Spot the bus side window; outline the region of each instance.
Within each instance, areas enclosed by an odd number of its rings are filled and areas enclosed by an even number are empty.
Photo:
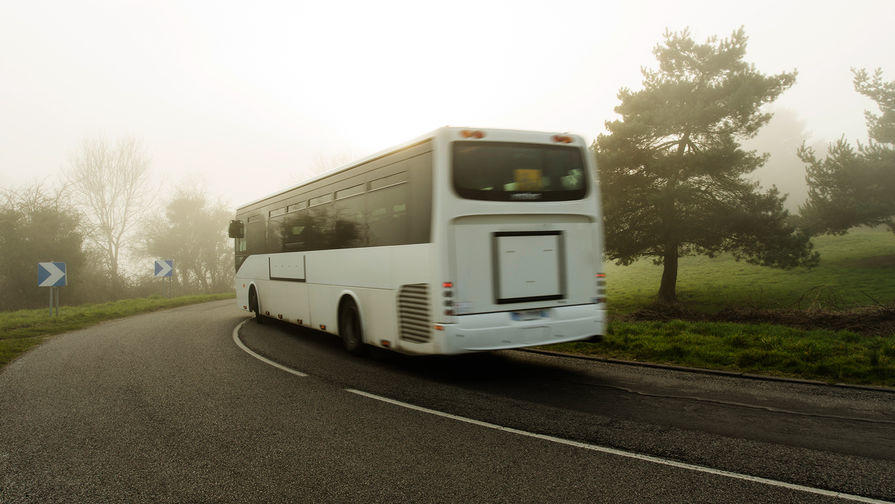
[[[267,248],[266,241],[266,224],[263,216],[253,216],[248,218],[246,234],[246,244],[248,253],[251,254],[265,253]]]
[[[308,212],[305,210],[289,213],[281,224],[281,233],[284,245],[283,246],[283,251],[305,251],[310,249],[307,240],[309,233],[305,233],[308,225]]]
[[[408,199],[409,221],[409,235],[406,243],[426,243],[431,241],[432,176],[432,153],[428,152],[408,160],[411,190]]]
[[[330,248],[349,248],[366,246],[368,242],[364,213],[366,197],[362,192],[346,198],[337,199],[333,205],[333,223]]]
[[[302,234],[305,236],[307,246],[306,250],[323,250],[331,248],[330,244],[331,240],[331,234],[334,224],[334,212],[331,204],[327,203],[309,208],[308,214]]]
[[[366,210],[366,217],[369,236],[368,240],[371,246],[397,245],[408,243],[409,230],[408,221],[408,184],[404,182],[367,193]]]
[[[268,241],[267,253],[277,253],[283,251],[284,237],[282,233],[285,219],[283,215],[269,218]]]

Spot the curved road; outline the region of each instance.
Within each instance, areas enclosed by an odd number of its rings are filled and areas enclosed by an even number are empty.
[[[895,394],[659,370],[517,352],[465,356],[413,358],[379,351],[362,360],[343,353],[336,338],[279,324],[240,326],[239,339],[247,348],[300,373],[289,373],[254,358],[234,342],[233,332],[246,318],[229,300],[141,315],[58,336],[20,358],[0,373],[0,502],[589,502],[853,502],[895,501]]]

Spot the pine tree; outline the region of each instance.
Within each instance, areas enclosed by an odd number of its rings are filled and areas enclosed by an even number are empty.
[[[880,109],[881,115],[866,111],[869,140],[868,145],[858,143],[856,148],[851,146],[844,137],[832,144],[824,158],[818,158],[813,149],[803,145],[799,152],[800,159],[808,165],[806,178],[809,188],[809,197],[800,210],[805,227],[815,233],[827,233],[840,234],[857,225],[876,225],[886,223],[895,233],[895,81],[887,82],[883,80],[881,70],[877,69],[871,77],[865,69],[853,70],[855,90],[873,100]]]
[[[739,141],[753,136],[772,116],[761,110],[795,82],[795,71],[766,76],[744,61],[747,39],[742,27],[725,39],[710,38],[702,45],[693,41],[688,30],[666,33],[654,52],[659,64],[658,70],[642,69],[644,88],[636,92],[623,87],[618,94],[621,103],[614,109],[622,118],[605,123],[609,133],[600,135],[594,145],[601,182],[608,258],[627,265],[642,257],[650,257],[664,268],[658,297],[660,302],[675,302],[679,256],[727,252],[753,263],[782,268],[816,264],[817,254],[811,252],[810,238],[795,228],[776,188],[761,193],[758,184],[745,177],[765,162],[767,156],[742,149]]]

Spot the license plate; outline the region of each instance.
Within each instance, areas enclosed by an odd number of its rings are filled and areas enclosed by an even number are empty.
[[[523,311],[517,311],[511,312],[511,320],[522,321],[535,320],[548,317],[548,310],[525,310]]]

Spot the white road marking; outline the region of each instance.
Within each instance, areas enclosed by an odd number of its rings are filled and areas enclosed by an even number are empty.
[[[417,411],[491,429],[593,451],[714,475],[830,497],[856,502],[875,504],[895,504],[893,502],[801,485],[745,474],[728,471],[632,452],[525,431],[490,423],[423,407],[354,389],[345,389],[347,392]],[[256,353],[243,344],[239,337],[239,329],[250,320],[244,320],[233,329],[233,339],[237,346],[259,360],[276,368],[300,377],[307,377],[308,375],[268,359]]]
[[[287,372],[300,377],[306,377],[307,374],[300,372],[266,358],[248,348],[239,338],[239,329],[250,320],[245,320],[235,327],[232,334],[233,339],[237,346],[247,353],[263,362],[283,371]]]
[[[418,406],[354,389],[344,389],[348,392],[398,406],[478,426],[524,436],[603,453],[674,467],[699,472],[799,491],[857,502],[880,504],[893,504],[892,502],[801,485],[760,477],[671,460],[632,452],[525,431],[473,419]]]

